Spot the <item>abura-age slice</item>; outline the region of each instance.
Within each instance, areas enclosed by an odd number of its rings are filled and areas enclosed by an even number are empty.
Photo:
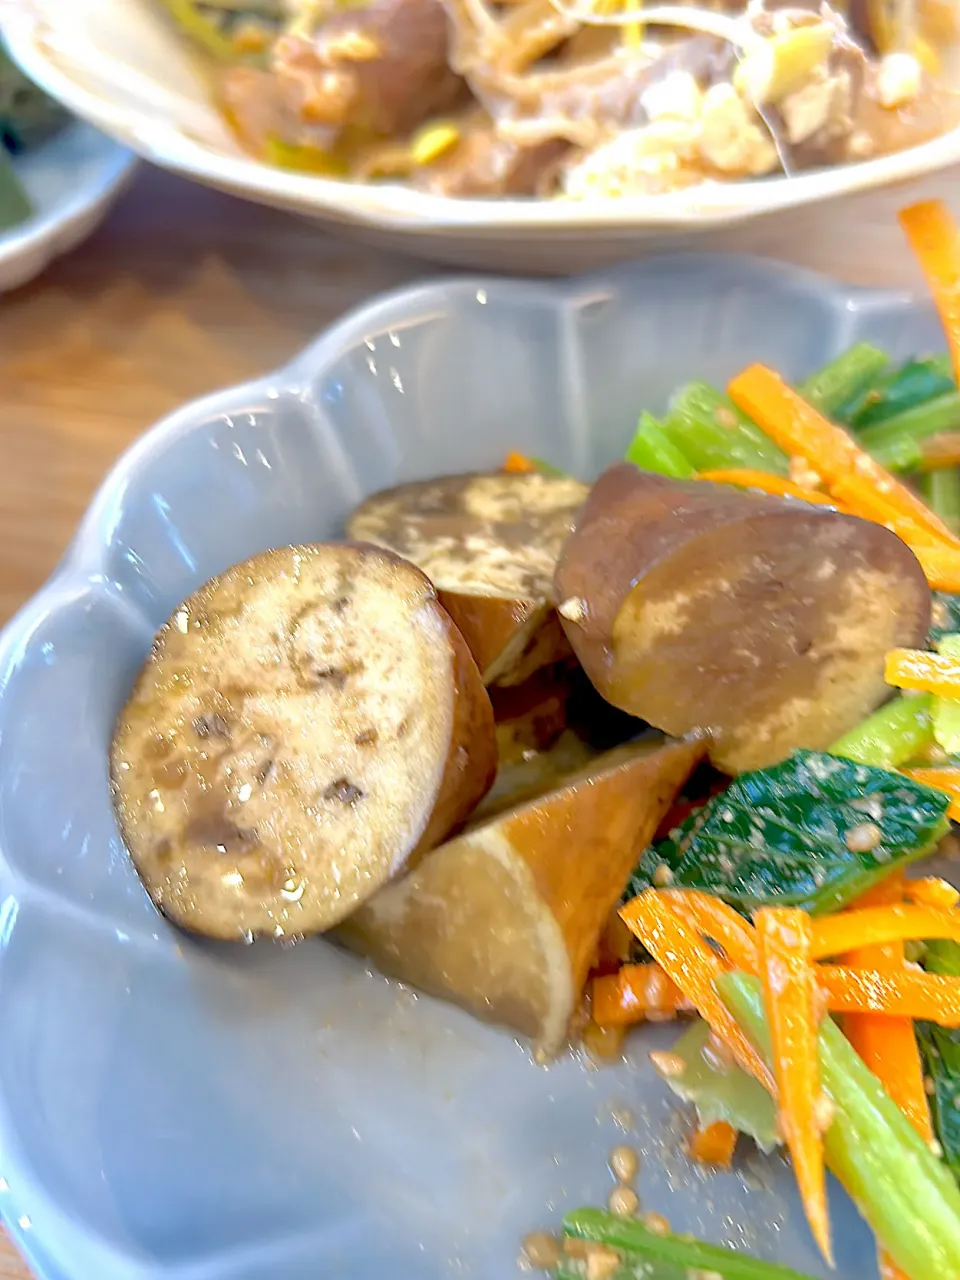
[[[217,938],[295,937],[327,930],[465,819],[491,784],[497,763],[492,710],[474,661],[428,580],[416,567],[379,548],[345,543],[278,549],[262,554],[214,578],[183,603],[163,628],[118,722],[111,755],[114,799],[123,835],[141,878],[160,911],[182,927]]]

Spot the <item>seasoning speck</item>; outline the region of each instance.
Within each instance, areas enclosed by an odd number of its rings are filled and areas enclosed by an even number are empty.
[[[882,833],[880,828],[876,823],[866,822],[858,824],[847,830],[844,837],[847,848],[854,853],[870,852],[877,848],[882,839]]]
[[[619,1185],[611,1191],[608,1201],[608,1207],[611,1213],[619,1217],[628,1218],[635,1216],[639,1208],[639,1199],[635,1190],[631,1186]]]
[[[632,1182],[637,1176],[639,1169],[639,1158],[636,1151],[628,1145],[620,1144],[611,1151],[609,1159],[609,1166],[612,1173],[620,1182],[627,1183]]]
[[[530,1232],[523,1240],[518,1265],[521,1270],[554,1270],[558,1264],[561,1254],[560,1242],[556,1237],[545,1232]]]
[[[671,1227],[669,1221],[662,1215],[656,1212],[649,1212],[644,1215],[643,1221],[648,1230],[658,1235],[663,1236],[669,1235],[671,1231]]]
[[[573,623],[581,623],[586,615],[586,606],[584,600],[578,597],[570,597],[559,604],[557,611],[564,619]]]
[[[663,1077],[676,1078],[684,1074],[686,1067],[684,1060],[677,1054],[667,1051],[654,1051],[649,1054],[649,1059],[655,1068]]]

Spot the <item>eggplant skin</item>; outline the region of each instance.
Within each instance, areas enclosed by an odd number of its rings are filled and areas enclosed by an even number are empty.
[[[181,604],[161,630],[116,727],[111,756],[112,795],[124,840],[145,887],[163,915],[188,931],[220,939],[245,940],[258,936],[297,938],[331,927],[465,820],[491,785],[497,764],[492,707],[470,653],[422,572],[381,548],[344,543],[284,548],[252,558],[213,579]]]
[[[895,535],[875,524],[793,500],[768,497],[702,481],[679,482],[642,472],[631,464],[617,464],[599,478],[560,559],[556,579],[559,616],[575,654],[598,692],[615,706],[677,736],[698,730],[712,737],[711,760],[730,774],[775,763],[796,748],[823,750],[891,695],[884,681],[884,655],[893,647],[922,645],[929,626],[932,596],[916,557]]]

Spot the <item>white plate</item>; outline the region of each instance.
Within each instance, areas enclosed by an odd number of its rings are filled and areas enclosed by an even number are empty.
[[[136,161],[130,152],[89,125],[74,121],[55,136],[15,161],[15,168],[28,192],[36,213],[26,222],[8,231],[0,231],[0,292],[10,291],[36,277],[57,257],[77,246],[95,230],[131,175]]]
[[[353,184],[279,170],[243,155],[209,100],[207,90],[185,46],[162,17],[155,0],[0,0],[0,25],[16,59],[38,83],[73,110],[154,163],[251,199],[310,216],[408,251],[462,265],[571,272],[614,258],[625,258],[683,234],[737,224],[759,216],[916,178],[960,162],[960,131],[900,154],[787,179],[704,186],[665,196],[577,204],[531,200],[457,200],[425,194],[396,184]]]

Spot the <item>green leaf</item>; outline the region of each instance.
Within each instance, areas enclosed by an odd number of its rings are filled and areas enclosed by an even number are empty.
[[[746,914],[764,906],[797,906],[818,915],[841,908],[894,870],[928,853],[950,828],[946,818],[947,796],[897,774],[820,752],[799,751],[774,767],[744,774],[692,816],[664,842],[647,850],[630,881],[627,896],[634,896],[654,884],[664,884],[664,866],[673,887],[698,889],[721,898]],[[875,848],[852,853],[845,841],[851,829],[865,823],[875,823],[880,833]]]
[[[956,382],[943,367],[943,362],[934,358],[910,359],[873,387],[862,393],[860,397],[846,409],[847,419],[857,430],[885,422],[901,413],[956,389]]]
[[[951,940],[944,939],[926,941],[923,965],[928,972],[949,977],[960,977],[960,945]]]
[[[943,1153],[943,1159],[960,1182],[960,1029],[946,1029],[931,1023],[917,1023],[916,1028],[918,1041],[924,1061],[925,1073],[934,1083],[930,1102],[935,1131]]]
[[[0,141],[0,233],[19,225],[29,218],[33,211],[31,204],[16,174],[3,146]]]
[[[708,1024],[697,1018],[670,1050],[670,1059],[684,1063],[682,1072],[661,1073],[665,1082],[678,1097],[696,1107],[701,1125],[705,1127],[718,1121],[724,1121],[753,1138],[759,1148],[765,1152],[773,1151],[780,1143],[775,1103],[759,1082],[733,1064],[715,1062],[708,1047],[711,1033]]]

